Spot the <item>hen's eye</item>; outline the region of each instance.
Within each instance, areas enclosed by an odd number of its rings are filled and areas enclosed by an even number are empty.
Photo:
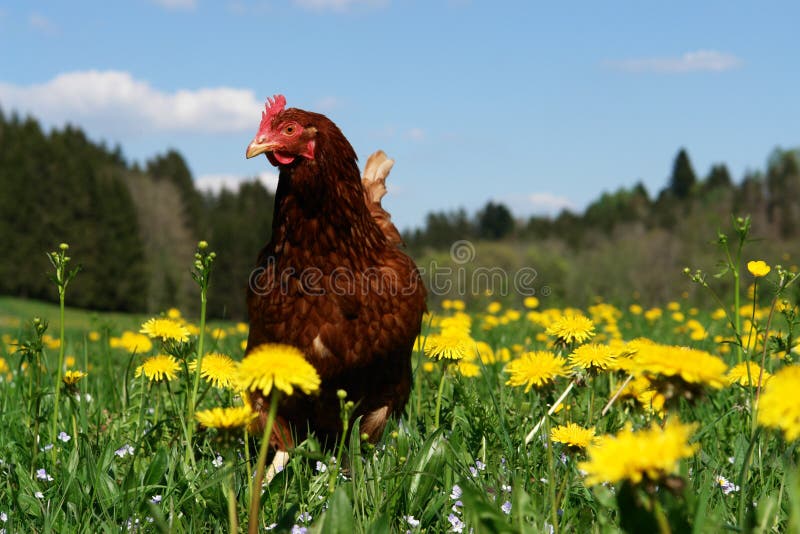
[[[292,135],[295,133],[296,129],[295,125],[289,125],[284,128],[283,133],[286,135]]]

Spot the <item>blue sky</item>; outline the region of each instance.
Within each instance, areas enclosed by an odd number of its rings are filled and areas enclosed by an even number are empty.
[[[517,215],[557,213],[564,206],[581,209],[601,193],[643,181],[652,194],[664,187],[677,149],[685,145],[700,176],[714,163],[725,161],[738,181],[747,169],[761,169],[772,148],[800,146],[800,68],[796,21],[800,19],[800,2],[673,1],[669,2],[493,2],[473,0],[153,0],[121,1],[0,1],[0,108],[33,114],[49,127],[71,122],[84,128],[93,139],[121,145],[128,159],[142,161],[171,147],[179,150],[204,188],[256,176],[271,184],[276,173],[264,158],[246,160],[243,153],[258,126],[264,99],[277,92],[286,95],[288,105],[325,113],[341,127],[362,159],[379,147],[396,159],[385,204],[402,228],[421,224],[427,211],[465,207],[472,212],[490,199],[507,203]]]

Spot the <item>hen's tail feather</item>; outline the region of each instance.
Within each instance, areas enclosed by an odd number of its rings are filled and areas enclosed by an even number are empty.
[[[385,182],[394,164],[394,160],[389,158],[381,149],[369,156],[366,163],[362,180],[365,193],[365,201],[373,218],[383,232],[389,243],[396,246],[404,244],[399,232],[391,220],[391,215],[382,207],[381,202],[387,191]]]

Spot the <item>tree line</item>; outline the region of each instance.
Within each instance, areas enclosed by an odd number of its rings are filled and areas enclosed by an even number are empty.
[[[72,126],[45,132],[36,119],[0,112],[0,294],[55,301],[57,292],[48,279],[50,267],[46,254],[64,241],[81,272],[70,285],[68,300],[71,305],[101,310],[155,312],[176,306],[186,312],[196,311],[198,296],[189,272],[197,242],[206,239],[218,254],[209,299],[210,314],[215,317],[241,318],[246,315],[245,300],[246,283],[258,252],[270,236],[274,195],[256,180],[242,183],[236,191],[224,190],[217,194],[199,192],[184,158],[172,149],[142,164],[127,162],[120,149],[91,141],[80,129]]]
[[[685,149],[681,148],[676,155],[670,176],[665,187],[652,197],[641,182],[603,194],[580,213],[564,209],[556,217],[532,216],[526,219],[514,219],[509,208],[500,202],[489,201],[472,216],[464,209],[428,213],[424,226],[404,233],[405,242],[418,254],[428,249],[442,249],[458,239],[469,239],[494,241],[511,240],[528,242],[557,239],[575,249],[600,234],[611,235],[616,229],[637,224],[646,229],[662,229],[668,232],[674,232],[680,220],[693,210],[706,210],[708,223],[712,229],[721,223],[720,216],[726,217],[733,213],[749,213],[764,223],[759,229],[778,239],[791,239],[800,236],[800,149],[791,150],[775,149],[768,159],[766,172],[749,171],[737,185],[724,162],[712,165],[705,177],[698,177]]]

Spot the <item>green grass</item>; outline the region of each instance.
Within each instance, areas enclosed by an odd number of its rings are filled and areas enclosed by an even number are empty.
[[[358,432],[349,434],[340,466],[332,460],[336,453],[309,439],[292,452],[290,464],[263,489],[259,529],[286,532],[305,526],[312,532],[447,532],[464,523],[464,532],[565,532],[670,531],[676,532],[795,531],[800,525],[796,443],[786,443],[779,432],[753,425],[753,390],[744,387],[698,388],[692,400],[676,399],[662,416],[631,398],[621,398],[603,415],[602,408],[627,377],[623,372],[584,376],[527,446],[525,438],[571,381],[569,376],[532,390],[508,386],[505,362],[481,363],[478,376],[468,377],[446,362],[431,362],[419,350],[414,353],[414,388],[403,418],[391,422],[377,446],[361,442]],[[159,383],[135,377],[135,370],[147,356],[166,350],[191,361],[197,339],[136,354],[111,344],[125,330],[137,331],[147,316],[66,311],[65,354],[74,358],[73,368],[89,372],[73,391],[64,389],[59,406],[53,406],[58,351],[52,341],[39,350],[30,319],[37,316],[50,321],[48,335],[58,331],[58,306],[2,297],[0,301],[0,355],[8,367],[0,376],[0,524],[6,532],[228,532],[228,487],[234,488],[238,524],[246,532],[251,481],[258,441],[242,434],[228,440],[210,430],[198,429],[192,444],[195,462],[186,457],[186,404],[194,375],[183,370],[176,379]],[[671,477],[660,477],[651,484],[621,483],[587,486],[578,465],[587,455],[548,440],[549,428],[571,421],[595,428],[598,434],[616,433],[627,424],[638,430],[663,416],[698,423],[693,438],[699,452],[679,463]],[[644,337],[662,344],[695,347],[721,356],[730,366],[737,361],[737,351],[714,337],[733,338],[730,322],[712,316],[713,310],[691,310],[676,303],[684,317],[673,317],[665,302],[662,317],[650,320],[621,306],[612,321],[594,311],[598,342],[612,342],[614,325],[623,341]],[[502,349],[553,350],[540,321],[501,310],[495,316],[479,310],[472,313],[472,335],[500,354]],[[219,323],[222,333],[207,338],[208,349],[241,359],[244,334],[229,323]],[[198,409],[236,404],[236,393],[201,383]],[[777,351],[766,359],[770,372],[791,364],[794,354]],[[770,330],[785,337],[796,327],[779,315]],[[58,431],[69,435],[69,441],[52,440],[48,427],[58,409]],[[705,336],[692,340],[689,320],[703,326]],[[439,427],[434,424],[439,384],[443,384]],[[716,477],[721,476],[739,487],[727,495]],[[28,343],[28,355],[15,352],[20,343]],[[766,310],[759,308],[758,323],[764,328]],[[745,357],[758,360],[762,353],[750,350]]]

